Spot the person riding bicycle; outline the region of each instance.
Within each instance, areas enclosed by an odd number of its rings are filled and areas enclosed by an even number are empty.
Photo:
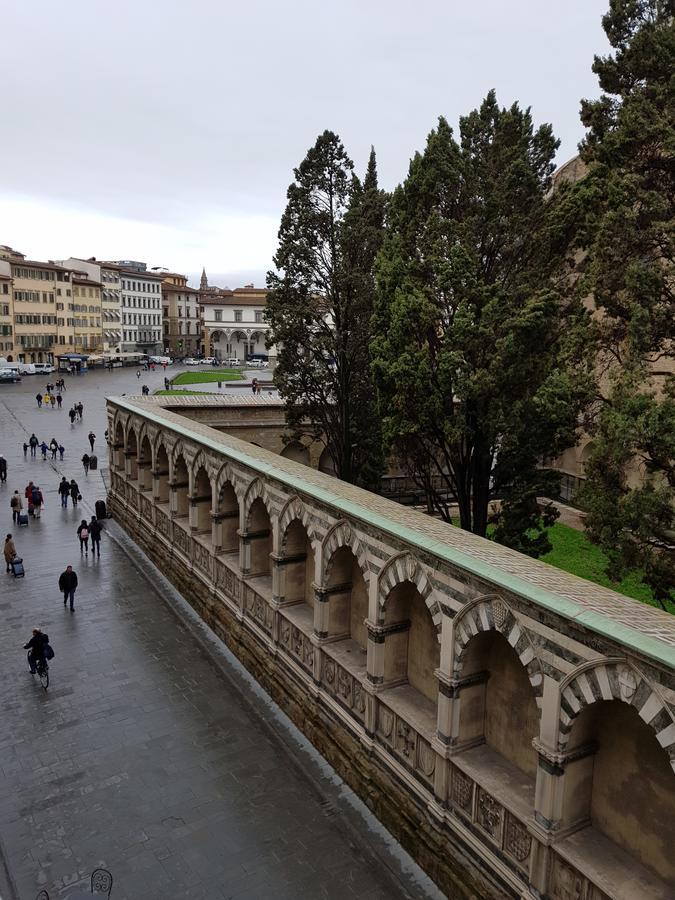
[[[45,661],[45,648],[49,642],[49,638],[47,634],[43,633],[40,628],[34,628],[32,632],[32,637],[23,648],[29,651],[28,660],[31,674],[36,674],[38,666],[41,668]]]

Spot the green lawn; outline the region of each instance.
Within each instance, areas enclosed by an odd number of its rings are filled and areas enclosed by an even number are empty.
[[[156,395],[166,395],[173,396],[184,395],[182,396],[189,395],[193,396],[196,395],[201,395],[212,396],[213,394],[203,391],[189,390],[180,389],[176,390],[158,390],[153,393]]]
[[[232,369],[225,369],[221,370],[183,372],[172,379],[172,384],[178,385],[189,384],[242,380],[243,376],[239,371]]]
[[[650,589],[642,583],[638,572],[631,573],[618,583],[612,582],[605,573],[607,559],[604,553],[587,538],[585,534],[560,523],[555,523],[550,530],[550,537],[553,548],[542,560],[561,569],[596,583],[610,588],[645,603],[658,607],[659,603],[653,599]],[[669,612],[675,613],[675,603],[666,603]]]

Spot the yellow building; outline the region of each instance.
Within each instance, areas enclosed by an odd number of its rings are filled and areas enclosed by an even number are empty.
[[[11,272],[11,266],[7,260],[0,259],[0,357],[4,358],[11,362],[14,361],[13,322],[13,292]]]
[[[65,352],[72,352],[84,355],[101,354],[103,350],[102,317],[101,300],[101,282],[90,280],[86,274],[79,272],[74,272],[72,280],[72,305],[71,315],[66,318],[67,323],[72,323],[70,335],[71,345]]]
[[[27,363],[42,362],[54,362],[55,354],[59,354],[59,345],[64,346],[67,332],[66,319],[66,306],[71,302],[72,294],[71,279],[72,273],[54,264],[24,259],[20,253],[10,259],[13,282],[14,350],[18,361]]]
[[[188,286],[186,276],[175,273],[165,273],[162,285],[163,333],[164,350],[171,355],[180,356],[193,356],[200,353],[202,343],[199,292]]]

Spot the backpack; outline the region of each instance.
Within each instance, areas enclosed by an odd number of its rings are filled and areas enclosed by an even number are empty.
[[[41,502],[40,492],[35,488],[32,491],[31,497],[33,505],[39,505]]]
[[[84,540],[88,539],[89,535],[89,532],[87,528],[82,528],[80,532],[80,540]]]
[[[20,498],[15,496],[13,496],[10,501],[10,505],[12,509],[20,508]]]
[[[44,655],[45,659],[50,660],[54,658],[55,654],[50,644],[46,644],[44,648]]]

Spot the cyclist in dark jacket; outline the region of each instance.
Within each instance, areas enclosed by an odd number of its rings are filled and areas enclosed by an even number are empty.
[[[36,668],[37,664],[45,661],[45,648],[49,641],[48,635],[43,633],[40,628],[34,628],[32,632],[32,637],[23,648],[29,651],[28,660],[31,674],[35,674],[37,670]]]

